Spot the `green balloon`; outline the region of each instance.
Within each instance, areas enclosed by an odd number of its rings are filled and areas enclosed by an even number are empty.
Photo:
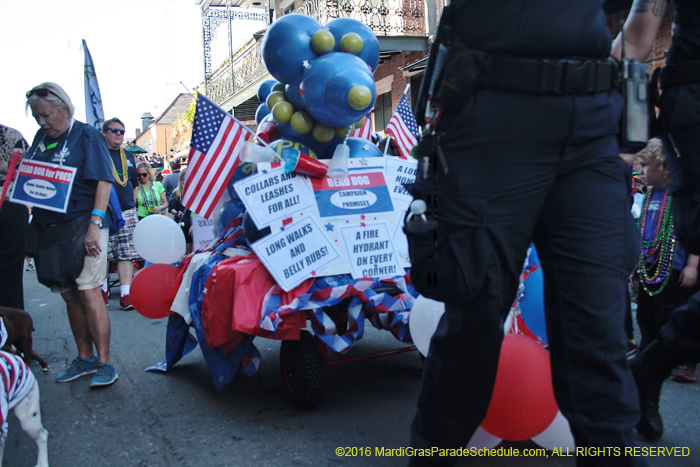
[[[316,53],[320,55],[326,54],[332,51],[335,47],[335,39],[332,33],[327,30],[322,29],[315,32],[311,37],[311,44],[312,50]]]
[[[335,134],[334,128],[330,126],[323,124],[319,122],[316,122],[312,130],[312,135],[316,141],[322,143],[326,143],[332,140]]]
[[[339,46],[340,50],[349,53],[356,55],[360,53],[363,47],[363,41],[360,35],[354,32],[350,32],[343,35],[340,41]]]
[[[273,107],[272,112],[273,117],[276,122],[281,124],[285,124],[289,123],[294,112],[293,106],[290,102],[284,101],[280,101]]]
[[[355,129],[361,128],[363,124],[364,124],[367,117],[363,117],[363,118],[354,124]]]
[[[290,125],[293,131],[294,131],[298,134],[305,134],[312,130],[314,124],[314,120],[312,116],[305,110],[301,110],[293,114],[290,121]]]
[[[285,90],[285,86],[283,83],[279,82],[278,82],[272,86],[270,92],[278,92],[276,91],[283,92],[283,94]]]
[[[271,92],[268,96],[266,100],[266,104],[268,108],[268,109],[272,109],[278,102],[284,101],[286,100],[284,92],[278,91],[274,91],[276,92]]]
[[[351,107],[356,110],[363,110],[367,108],[371,104],[372,98],[372,94],[370,90],[367,86],[361,85],[357,85],[352,87],[348,93],[348,102]]]
[[[335,135],[340,138],[345,138],[352,127],[354,130],[354,126],[346,126],[344,127],[335,127]]]

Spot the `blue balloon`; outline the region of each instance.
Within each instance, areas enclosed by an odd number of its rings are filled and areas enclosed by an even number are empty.
[[[347,141],[350,152],[350,158],[360,158],[383,157],[383,151],[370,141],[361,138],[353,137],[349,137]]]
[[[288,160],[292,158],[294,154],[298,151],[318,160],[318,156],[314,150],[307,144],[303,142],[289,140],[287,139],[278,139],[269,144],[272,149],[274,149],[281,159]]]
[[[264,102],[263,103],[259,105],[256,111],[255,116],[256,124],[259,125],[261,124],[263,118],[271,114],[270,110]]]
[[[528,328],[536,335],[545,342],[547,342],[547,337],[544,307],[543,273],[541,267],[537,267],[524,281],[524,295],[520,302],[521,315]]]
[[[357,56],[363,60],[371,69],[373,73],[378,66],[380,54],[380,46],[377,38],[371,29],[366,25],[359,21],[349,18],[338,18],[326,23],[325,28],[331,32],[336,39],[336,43],[340,43],[340,41],[345,34],[351,32],[357,33],[363,39],[363,47],[361,51]]]
[[[289,83],[301,77],[304,71],[304,63],[313,61],[318,55],[312,50],[310,43],[312,34],[323,28],[318,21],[308,16],[295,14],[287,14],[276,20],[268,29],[263,40],[262,49],[262,55],[264,63],[269,73],[279,81],[285,83]]]
[[[279,82],[275,80],[267,80],[262,82],[258,88],[257,95],[258,100],[262,103],[266,103],[265,102],[267,98],[270,93],[273,86]]]
[[[241,212],[238,208],[237,203],[233,200],[229,200],[221,209],[217,222],[217,230],[219,233],[223,231],[230,222],[241,214]]]
[[[301,77],[298,78],[289,83],[285,87],[285,95],[287,100],[294,106],[295,110],[301,110],[305,109],[305,107],[299,89],[301,81]]]
[[[259,230],[250,216],[247,210],[243,216],[243,229],[244,235],[249,244],[249,245],[271,233],[270,226],[263,229]]]
[[[336,145],[343,141],[342,139],[335,136],[333,138],[330,142],[324,143],[319,142],[314,139],[311,132],[301,135],[292,130],[289,124],[284,125],[278,124],[278,135],[281,140],[287,140],[305,145],[313,151],[317,159],[324,159],[332,157],[333,151]]]
[[[364,62],[357,56],[341,52],[332,52],[317,58],[304,73],[301,88],[303,92],[301,96],[307,111],[318,121],[329,126],[338,127],[348,126],[358,121],[367,114],[374,104],[376,97],[374,78]],[[348,93],[354,86],[366,86],[370,91],[372,98],[368,106],[359,110],[351,107],[348,101]]]

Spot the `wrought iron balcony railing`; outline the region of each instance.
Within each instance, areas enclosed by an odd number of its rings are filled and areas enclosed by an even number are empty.
[[[425,8],[435,9],[436,17],[439,17],[446,0],[376,0],[305,0],[293,13],[313,17],[323,25],[336,18],[353,18],[369,26],[377,36],[426,36],[430,30]],[[262,60],[261,50],[262,38],[252,38],[243,46],[244,50],[239,50],[231,57],[221,64],[217,70],[206,77],[207,95],[220,105],[251,83],[265,74],[266,70]]]

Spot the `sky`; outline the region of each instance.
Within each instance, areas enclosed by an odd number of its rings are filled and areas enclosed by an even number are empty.
[[[19,130],[30,144],[39,128],[30,112],[25,112],[26,92],[42,82],[53,81],[65,89],[76,108],[75,119],[85,122],[83,38],[87,42],[99,84],[106,119],[117,117],[125,123],[128,138],[134,138],[136,128],[141,128],[141,116],[147,111],[157,118],[179,94],[186,91],[180,80],[190,89],[197,87],[204,79],[201,10],[194,0],[0,0],[0,42],[3,64],[0,76],[0,123]],[[228,46],[226,25],[220,25],[212,45],[212,65],[214,69],[226,57]],[[234,47],[257,28],[246,25],[243,36],[234,38]]]

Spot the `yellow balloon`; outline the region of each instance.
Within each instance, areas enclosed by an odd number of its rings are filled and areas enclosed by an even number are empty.
[[[283,92],[279,91],[274,91],[276,92],[271,92],[268,96],[266,100],[266,104],[268,108],[268,109],[272,109],[278,102],[284,101],[286,100],[285,95]]]
[[[298,134],[305,134],[311,131],[314,125],[314,120],[312,116],[305,110],[301,110],[293,114],[290,121],[290,125],[293,131],[294,131]]]
[[[367,108],[371,104],[372,98],[372,94],[370,90],[367,86],[361,85],[357,85],[352,87],[348,93],[348,102],[351,107],[356,110],[363,110]]]
[[[367,117],[363,117],[363,118],[354,124],[355,129],[362,127],[362,124],[363,126]]]
[[[279,101],[272,109],[272,113],[273,117],[277,123],[284,124],[289,123],[294,112],[293,107],[291,103],[286,101]]]
[[[316,122],[312,130],[312,135],[316,141],[322,143],[326,143],[332,140],[335,134],[334,128],[330,126],[323,124],[319,122]]]
[[[354,130],[354,126],[350,126],[340,127],[336,127],[335,130],[335,135],[340,138],[345,138],[352,127]]]

